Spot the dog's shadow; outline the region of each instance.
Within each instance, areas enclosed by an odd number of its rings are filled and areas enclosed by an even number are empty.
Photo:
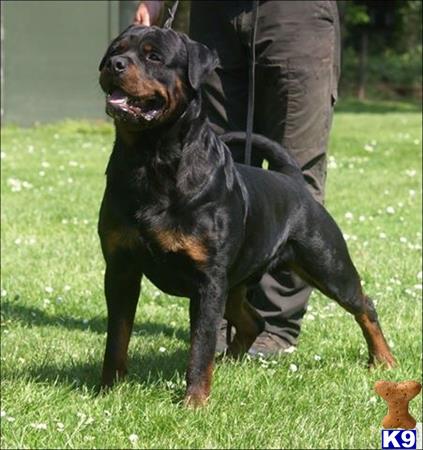
[[[138,353],[134,351],[129,351],[129,370],[126,381],[149,385],[164,383],[183,377],[186,368],[188,353],[189,330],[181,327],[172,327],[165,324],[144,320],[134,325],[133,334],[147,337],[156,335],[172,338],[178,341],[177,345],[172,345],[173,349],[160,352],[146,348],[147,350]],[[42,383],[49,383],[68,387],[72,389],[88,391],[95,395],[98,391],[103,354],[99,353],[88,357],[86,361],[67,359],[67,364],[62,364],[50,361],[48,355],[40,355],[40,360],[38,364],[20,368],[16,366],[12,369],[3,370],[2,378],[23,378]],[[68,330],[77,330],[105,335],[107,327],[106,317],[95,317],[86,322],[80,319],[61,314],[51,315],[43,310],[23,305],[13,301],[5,301],[2,305],[2,319],[17,321],[29,328],[42,326],[53,327],[62,327]]]

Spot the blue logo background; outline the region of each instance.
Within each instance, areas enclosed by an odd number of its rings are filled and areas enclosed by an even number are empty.
[[[382,449],[416,449],[417,440],[417,436],[416,429],[407,430],[399,429],[382,429]]]

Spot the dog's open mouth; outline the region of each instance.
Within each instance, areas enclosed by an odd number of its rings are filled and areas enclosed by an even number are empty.
[[[122,90],[118,88],[112,91],[111,93],[106,96],[106,105],[107,113],[113,117],[118,118],[124,118],[128,116],[134,119],[142,118],[149,122],[158,117],[165,107],[166,101],[163,97],[158,95],[147,98],[140,98],[131,96]]]

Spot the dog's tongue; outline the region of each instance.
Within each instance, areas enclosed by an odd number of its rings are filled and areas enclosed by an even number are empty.
[[[117,89],[113,91],[108,98],[108,100],[110,103],[117,104],[122,104],[127,103],[128,97],[126,93],[119,89]]]

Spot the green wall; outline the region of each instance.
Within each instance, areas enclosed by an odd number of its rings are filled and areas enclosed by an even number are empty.
[[[60,120],[67,118],[104,118],[104,101],[98,83],[98,64],[110,40],[117,34],[122,23],[122,18],[119,26],[119,11],[123,7],[116,1],[22,1],[8,0],[2,2],[2,92],[3,122],[27,125],[36,122]],[[128,10],[129,3],[124,5]]]

